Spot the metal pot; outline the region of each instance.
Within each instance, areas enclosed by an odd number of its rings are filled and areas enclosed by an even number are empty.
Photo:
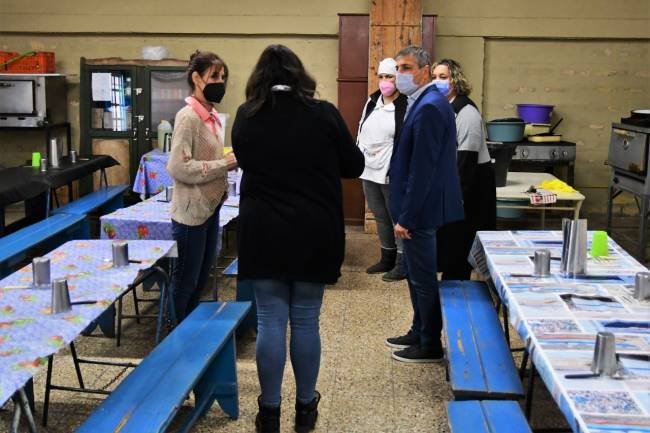
[[[499,142],[519,142],[523,140],[524,135],[525,123],[520,119],[511,118],[507,119],[499,119],[488,122],[486,126],[488,136],[488,140]]]
[[[646,128],[650,128],[650,109],[635,109],[630,112],[630,117],[626,118],[621,118],[621,123],[626,124],[638,126]]]

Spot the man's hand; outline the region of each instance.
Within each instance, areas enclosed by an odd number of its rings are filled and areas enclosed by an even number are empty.
[[[402,239],[410,240],[411,238],[410,231],[399,224],[395,224],[394,230],[395,236],[398,239]]]

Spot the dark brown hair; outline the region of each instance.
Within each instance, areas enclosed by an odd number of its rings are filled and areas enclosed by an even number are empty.
[[[314,96],[316,89],[316,82],[305,69],[301,61],[295,53],[284,45],[269,45],[262,53],[247,83],[246,90],[246,101],[244,105],[245,114],[249,117],[257,113],[267,100],[275,101],[275,97],[271,87],[275,85],[285,85],[291,88],[287,93],[291,94],[294,98],[306,104],[315,102]]]
[[[216,66],[216,70],[219,71],[223,68],[224,72],[224,81],[227,82],[228,76],[228,68],[224,61],[216,54],[212,52],[196,50],[190,57],[187,72],[187,80],[190,87],[193,91],[195,87],[192,77],[192,73],[196,71],[202,77],[212,66]]]

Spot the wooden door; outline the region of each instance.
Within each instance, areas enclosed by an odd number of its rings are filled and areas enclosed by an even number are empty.
[[[339,15],[339,67],[338,88],[338,107],[352,135],[356,139],[358,125],[363,107],[368,96],[367,87],[368,54],[369,36],[369,15]],[[345,223],[353,225],[363,225],[365,213],[365,202],[360,179],[343,179],[343,203]]]
[[[356,138],[361,113],[368,96],[369,14],[339,14],[339,62],[338,89],[338,107],[352,135]],[[345,222],[351,225],[363,225],[365,217],[365,202],[360,179],[344,179],[343,184],[343,202]],[[429,50],[433,59],[434,53],[435,23],[435,15],[423,15],[422,20],[422,46]]]

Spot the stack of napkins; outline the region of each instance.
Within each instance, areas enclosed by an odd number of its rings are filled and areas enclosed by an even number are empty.
[[[536,192],[529,194],[530,203],[534,205],[539,204],[551,204],[557,202],[557,194],[554,193],[548,190],[537,188]]]

